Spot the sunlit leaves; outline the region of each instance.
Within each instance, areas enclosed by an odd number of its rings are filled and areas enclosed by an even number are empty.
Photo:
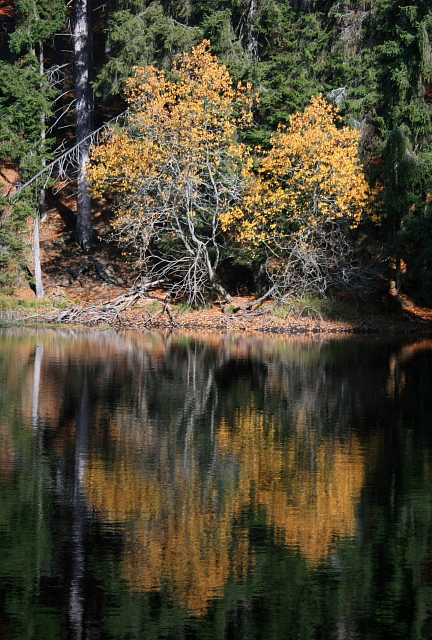
[[[115,226],[120,241],[135,248],[142,265],[149,257],[150,243],[157,247],[159,257],[163,254],[163,275],[180,277],[179,291],[188,295],[189,301],[195,303],[206,288],[215,286],[215,270],[221,258],[221,243],[220,216],[240,201],[243,192],[244,172],[250,164],[247,148],[236,140],[238,129],[251,124],[251,98],[248,94],[249,88],[241,85],[234,87],[228,72],[208,50],[209,43],[205,41],[190,52],[179,57],[170,76],[152,67],[136,68],[134,77],[128,82],[127,97],[130,107],[130,119],[127,127],[120,131],[113,131],[103,145],[94,150],[88,174],[96,195],[108,190],[119,197],[120,207]]]
[[[305,111],[294,115],[288,129],[281,127],[271,139],[271,149],[267,152],[263,152],[257,177],[252,183],[241,206],[223,215],[223,227],[227,230],[235,227],[238,239],[243,243],[251,243],[256,246],[271,242],[278,244],[286,235],[305,228],[340,219],[346,219],[352,227],[357,225],[368,200],[369,191],[358,157],[359,133],[346,127],[338,128],[336,111],[321,96],[313,99]]]
[[[297,239],[297,249],[317,243],[317,233],[308,233],[318,228],[332,256],[324,259],[334,265],[336,239],[346,243],[342,236],[325,226],[342,221],[347,228],[357,226],[369,197],[369,191],[358,157],[359,132],[339,126],[337,111],[321,97],[314,98],[305,111],[294,115],[288,129],[283,126],[272,136],[270,150],[257,149],[256,166],[247,147],[238,141],[239,128],[251,125],[251,98],[246,87],[234,87],[227,71],[208,50],[208,43],[204,42],[190,53],[180,57],[170,77],[153,67],[137,68],[134,78],[129,81],[127,97],[131,111],[129,126],[111,135],[104,145],[95,150],[89,173],[95,192],[112,191],[120,196],[120,209],[115,225],[120,241],[135,246],[143,265],[148,260],[152,246],[157,246],[159,264],[163,255],[163,275],[182,279],[176,292],[186,293],[190,302],[196,302],[206,288],[217,288],[215,272],[228,239],[236,241],[246,259],[251,260],[264,253],[281,258],[288,256],[287,240]],[[322,273],[321,263],[314,270]]]
[[[135,68],[135,75],[128,83],[127,99],[130,105],[131,117],[130,125],[126,130],[112,135],[104,145],[94,150],[89,174],[96,194],[108,188],[120,193],[131,192],[146,181],[157,176],[160,182],[171,183],[176,176],[184,187],[190,181],[198,183],[198,176],[209,163],[216,167],[220,165],[224,156],[241,158],[245,152],[241,145],[233,143],[238,125],[247,125],[251,123],[250,98],[246,97],[244,87],[234,88],[226,68],[217,64],[216,58],[209,53],[206,41],[194,49],[192,53],[181,56],[174,68],[174,80],[168,79],[165,73],[153,67]]]

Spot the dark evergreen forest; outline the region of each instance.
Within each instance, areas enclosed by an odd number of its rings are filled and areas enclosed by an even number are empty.
[[[253,154],[256,148],[266,149],[279,125],[289,125],[292,114],[304,111],[312,98],[321,94],[343,116],[338,126],[347,126],[360,132],[359,152],[365,176],[375,195],[371,210],[355,230],[347,228],[344,238],[353,246],[362,248],[361,266],[366,275],[364,289],[393,281],[396,288],[414,295],[422,304],[432,304],[432,117],[432,4],[426,0],[374,0],[370,1],[344,0],[185,0],[107,0],[102,5],[91,0],[1,0],[0,5],[0,163],[4,180],[0,226],[0,285],[8,286],[10,260],[20,263],[29,215],[44,224],[46,192],[65,175],[76,183],[78,202],[76,239],[85,254],[92,252],[92,207],[85,169],[91,146],[100,140],[95,132],[114,119],[120,127],[126,106],[123,92],[135,66],[153,65],[169,74],[176,56],[208,39],[213,54],[228,68],[234,83],[249,83],[260,98],[253,107],[253,125],[240,135]],[[247,266],[258,275],[269,255],[255,255],[244,248],[229,251],[231,269]],[[260,292],[259,278],[255,277],[255,289]]]

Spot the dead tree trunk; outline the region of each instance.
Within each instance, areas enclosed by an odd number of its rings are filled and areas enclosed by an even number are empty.
[[[44,292],[42,278],[42,273],[40,257],[40,224],[46,217],[46,197],[45,188],[39,190],[39,212],[35,213],[33,236],[33,247],[34,267],[35,277],[36,297],[39,299],[44,297]],[[42,155],[41,160],[43,166],[46,166],[45,154],[46,129],[45,112],[41,113],[41,132],[40,147]],[[42,89],[42,79],[44,76],[44,57],[43,44],[41,40],[39,43],[39,59],[41,82],[41,91]]]
[[[107,64],[111,58],[112,54],[112,48],[109,39],[109,33],[112,23],[112,15],[116,8],[116,0],[107,0],[106,5],[106,23],[105,27],[106,33],[106,39],[105,43],[104,52],[105,64]],[[110,91],[108,87],[104,87],[102,97],[102,102],[105,106],[109,106],[111,102],[111,96]]]
[[[256,0],[250,0],[249,6],[246,19],[246,52],[248,56],[251,60],[255,62],[259,60],[258,49],[258,34],[255,22],[256,18],[257,7]]]
[[[76,135],[77,143],[82,143],[79,148],[79,160],[77,184],[78,207],[76,229],[76,238],[85,253],[90,253],[92,248],[92,231],[91,200],[88,183],[86,177],[86,167],[89,157],[89,143],[85,140],[91,132],[92,110],[92,92],[90,82],[91,58],[91,22],[92,0],[75,0],[73,29],[75,72],[76,111]]]
[[[38,300],[44,297],[44,292],[42,280],[42,274],[40,256],[40,239],[39,235],[40,225],[40,219],[38,214],[36,213],[34,220],[33,239],[34,270],[35,274],[35,278],[36,296]]]

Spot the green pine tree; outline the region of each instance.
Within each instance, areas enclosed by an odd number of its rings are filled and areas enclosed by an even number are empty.
[[[0,163],[8,162],[12,164],[20,177],[18,182],[24,182],[40,170],[51,157],[54,139],[47,136],[47,122],[52,117],[55,100],[58,90],[49,81],[44,68],[44,42],[61,28],[66,18],[66,8],[63,0],[17,0],[18,19],[16,29],[10,36],[9,45],[13,58],[8,61],[0,61]],[[23,191],[17,202],[11,203],[6,196],[13,193],[3,195],[0,202],[2,213],[0,228],[0,264],[1,270],[0,285],[7,284],[10,278],[8,266],[11,258],[22,262],[24,242],[20,232],[26,228],[26,217],[35,215],[44,205],[45,192],[35,184],[33,189]]]

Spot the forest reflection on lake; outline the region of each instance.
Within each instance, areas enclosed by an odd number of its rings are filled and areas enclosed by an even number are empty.
[[[101,332],[0,330],[0,637],[9,638],[388,638],[428,638],[432,636],[432,413],[429,401],[432,384],[432,341],[364,338],[284,337]]]

